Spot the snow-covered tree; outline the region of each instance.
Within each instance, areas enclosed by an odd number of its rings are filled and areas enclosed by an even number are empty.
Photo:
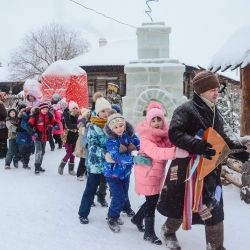
[[[233,131],[237,133],[239,129],[240,125],[240,117],[241,99],[241,95],[237,92],[231,89],[233,88],[229,82],[227,87],[222,84],[221,87],[220,91],[220,95],[217,99],[217,106],[221,113],[223,117],[232,129]],[[227,125],[225,123],[225,132],[228,133],[229,129]]]

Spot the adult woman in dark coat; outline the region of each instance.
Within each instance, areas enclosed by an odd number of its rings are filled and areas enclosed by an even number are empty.
[[[195,76],[193,80],[193,84],[195,92],[193,99],[185,103],[177,108],[173,115],[169,130],[169,139],[174,145],[185,150],[193,154],[198,154],[208,159],[212,159],[216,152],[212,149],[212,145],[203,140],[196,139],[195,136],[200,129],[206,130],[207,128],[212,127],[221,135],[231,149],[240,148],[246,149],[246,147],[233,143],[226,135],[223,128],[223,121],[215,104],[218,95],[219,83],[217,78],[212,72],[204,71]],[[175,233],[182,224],[185,188],[186,172],[191,157],[182,159],[178,158],[172,161],[161,195],[161,198],[157,208],[160,213],[168,218],[162,227],[162,236],[167,246],[170,246],[170,249],[181,249],[177,239]],[[222,193],[219,197],[219,201],[215,197],[216,188],[221,186],[220,176],[221,170],[221,165],[220,165],[204,178],[204,185],[202,193],[203,204],[205,204],[212,217],[202,220],[201,216],[197,213],[193,213],[193,224],[204,224],[206,233],[207,249],[223,250],[223,239],[224,235],[223,230],[223,226],[224,214]],[[245,151],[240,153],[234,154],[236,158],[243,162],[249,159],[249,153]]]
[[[7,111],[4,105],[4,103],[6,100],[6,93],[4,92],[0,92],[0,159],[1,159],[5,158],[8,150],[7,145],[8,133],[8,129],[6,126],[5,120],[7,116]]]

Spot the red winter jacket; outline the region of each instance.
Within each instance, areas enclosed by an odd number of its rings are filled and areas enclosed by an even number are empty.
[[[27,128],[30,134],[33,135],[37,132],[38,136],[37,140],[40,141],[44,142],[48,141],[48,137],[47,132],[50,125],[54,126],[58,124],[51,113],[48,112],[48,113],[44,115],[39,109],[39,113],[34,113],[36,114],[32,115],[27,124]]]

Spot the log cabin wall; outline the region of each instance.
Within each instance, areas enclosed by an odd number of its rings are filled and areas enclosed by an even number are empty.
[[[107,94],[107,84],[110,83],[114,83],[118,85],[119,86],[119,90],[118,94],[122,97],[126,95],[126,76],[124,73],[124,66],[80,66],[86,71],[87,75],[88,82],[89,100],[89,107],[91,107],[93,94],[98,91],[103,93],[104,96],[108,95]]]

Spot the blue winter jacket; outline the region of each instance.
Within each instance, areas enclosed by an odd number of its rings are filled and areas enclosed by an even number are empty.
[[[27,128],[27,123],[30,117],[30,115],[25,112],[20,111],[22,112],[19,113],[20,123],[21,131],[19,131],[16,140],[16,142],[19,144],[27,146],[32,146],[33,144],[32,138],[30,134],[28,133]]]
[[[133,156],[131,156],[131,153],[128,149],[125,153],[120,153],[119,149],[121,144],[127,147],[132,143],[137,148],[135,149],[139,150],[140,141],[138,137],[134,134],[134,130],[132,125],[130,123],[126,122],[126,131],[120,136],[117,135],[111,131],[107,124],[106,124],[104,128],[104,132],[108,138],[106,142],[107,153],[108,152],[115,163],[112,163],[105,161],[104,174],[105,177],[110,177],[114,178],[125,179],[129,177],[131,173],[131,170],[134,164],[133,163]]]

